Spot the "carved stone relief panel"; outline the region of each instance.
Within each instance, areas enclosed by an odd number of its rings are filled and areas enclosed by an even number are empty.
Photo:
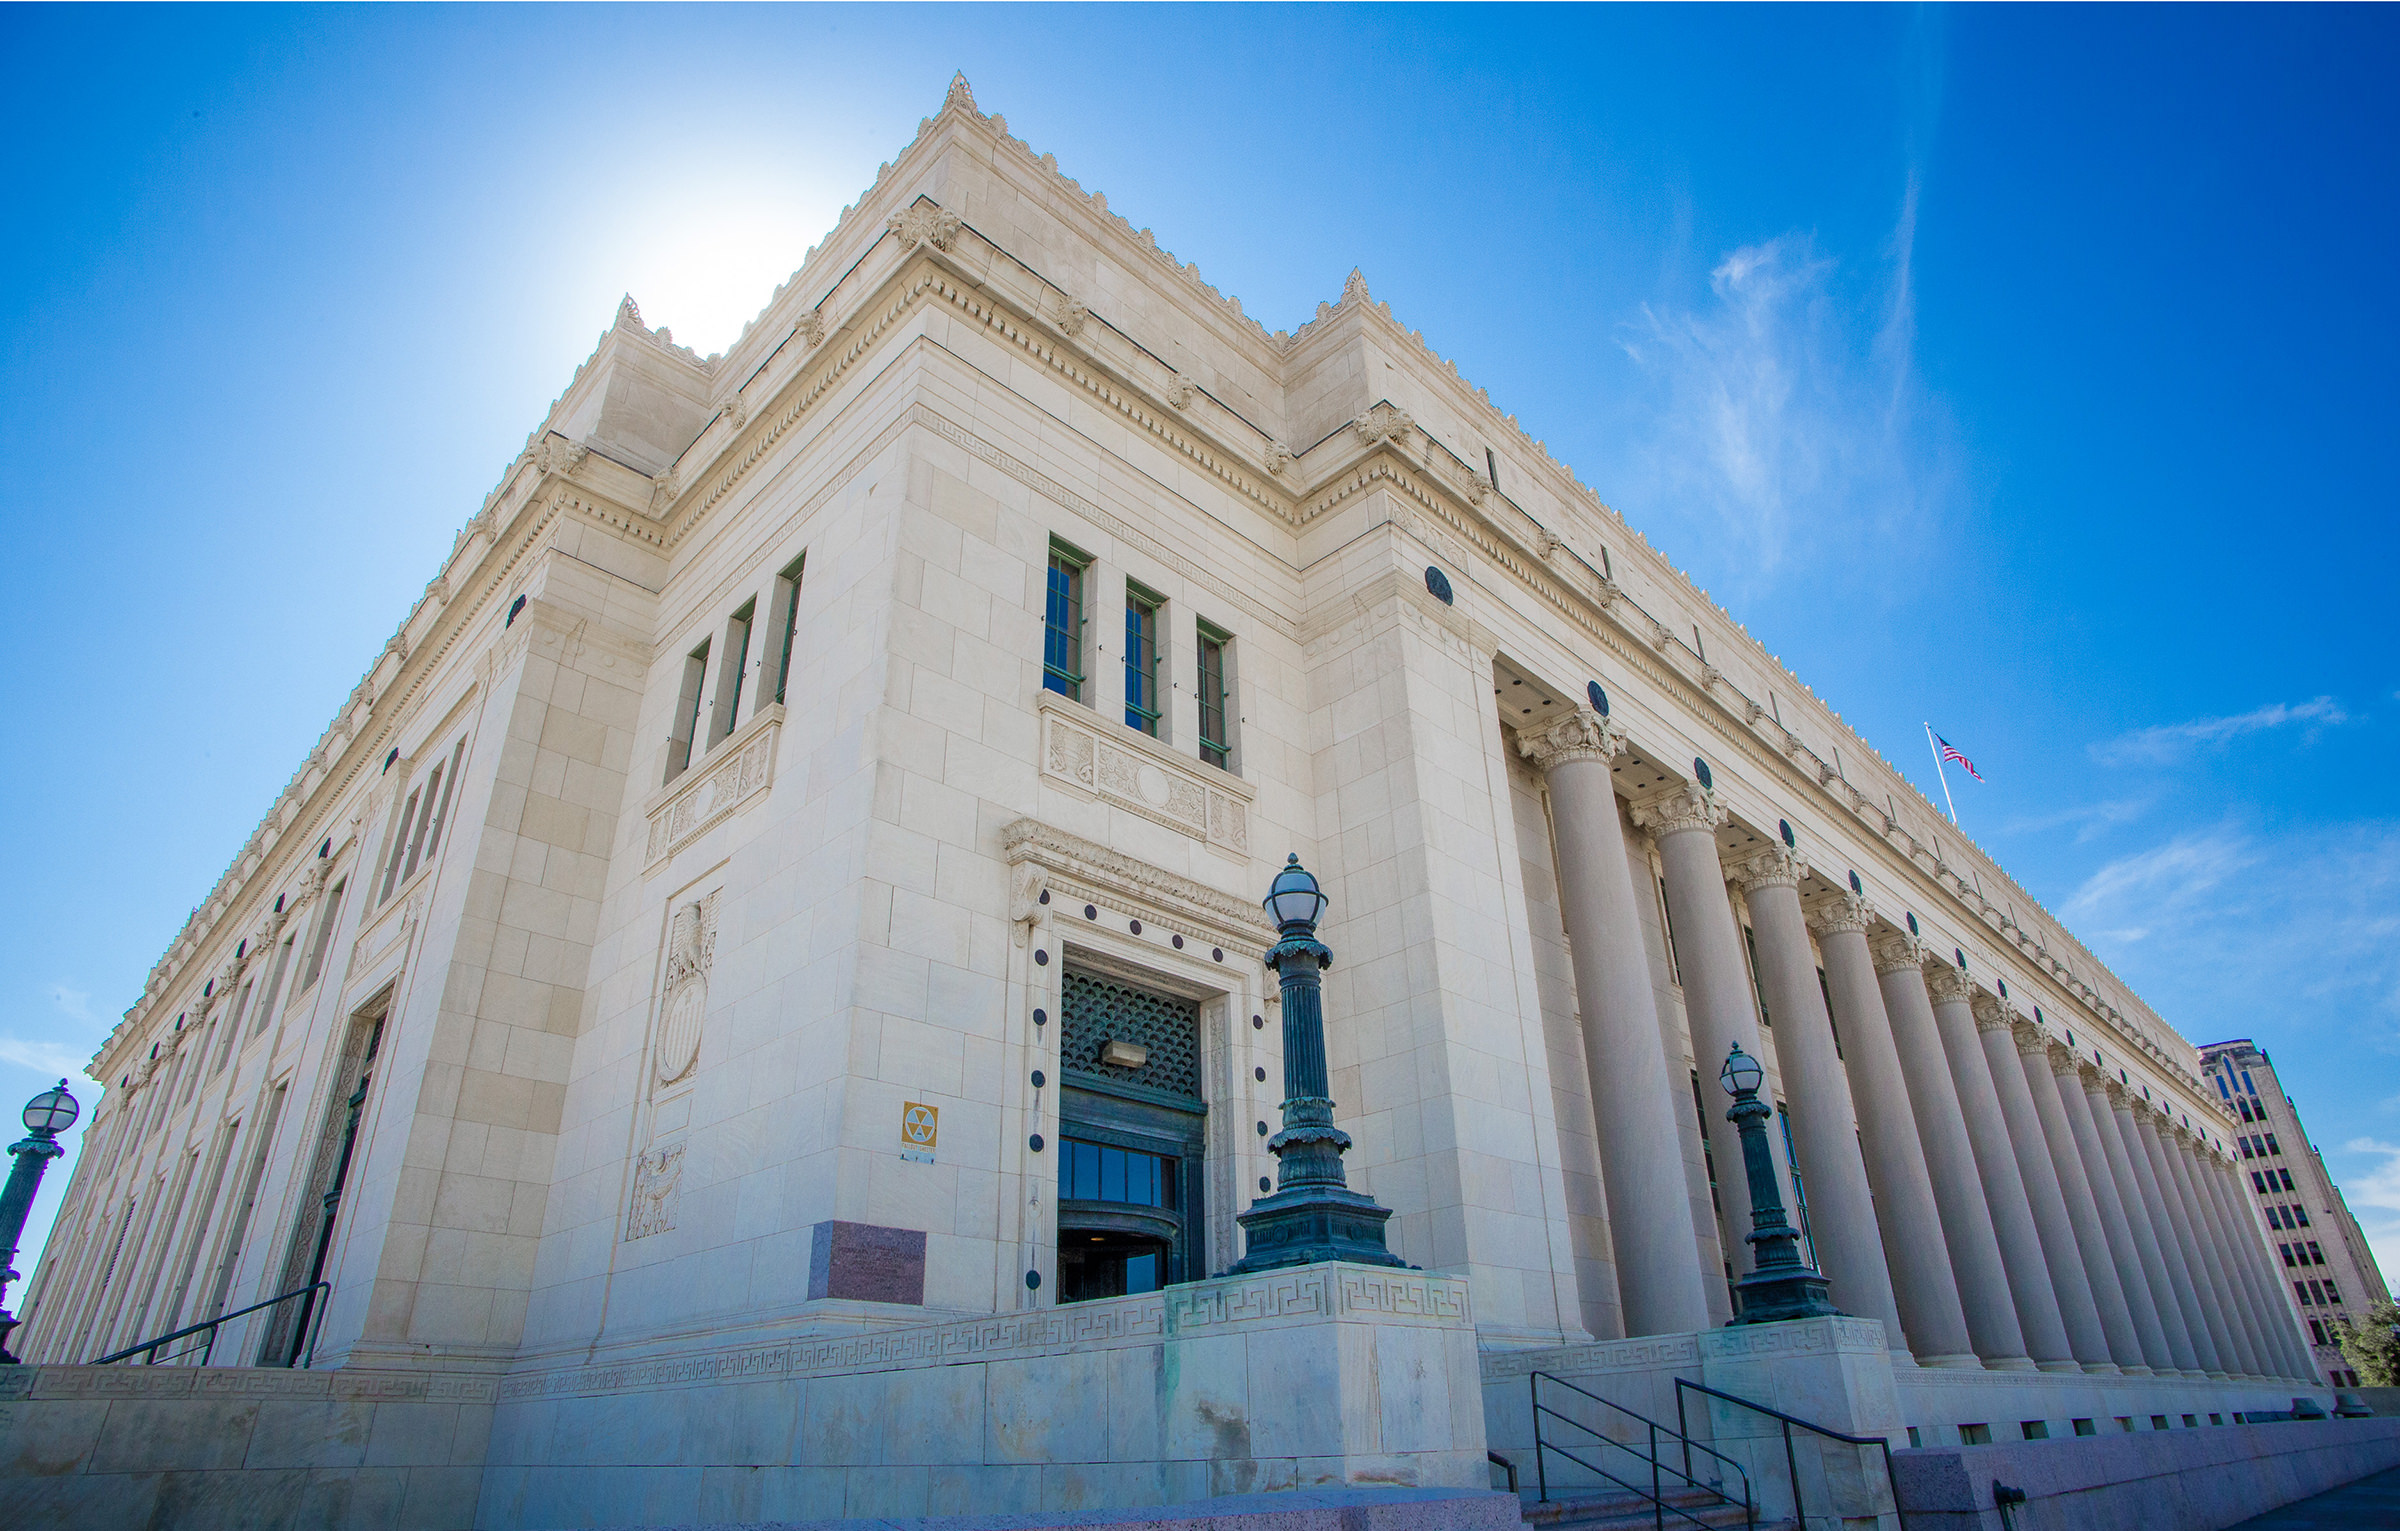
[[[1129,732],[1121,739],[1061,708],[1044,707],[1043,774],[1117,806],[1239,856],[1248,856],[1248,792],[1233,778],[1178,757],[1170,750]]]
[[[707,1003],[709,977],[716,939],[717,914],[721,893],[720,889],[675,909],[669,929],[658,1038],[654,1059],[655,1081],[663,1086],[685,1078],[696,1064]]]
[[[679,1140],[646,1150],[637,1162],[631,1207],[627,1218],[625,1240],[630,1242],[675,1229],[685,1143]]]

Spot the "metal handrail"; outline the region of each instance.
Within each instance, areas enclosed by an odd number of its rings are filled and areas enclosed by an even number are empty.
[[[1719,1483],[1703,1483],[1691,1474],[1690,1450],[1694,1447],[1731,1469],[1741,1485],[1746,1527],[1756,1527],[1755,1501],[1745,1468],[1731,1457],[1618,1403],[1547,1372],[1535,1371],[1528,1375],[1540,1502],[1548,1502],[1545,1452],[1553,1452],[1654,1504],[1654,1525],[1663,1531],[1665,1512],[1669,1510],[1699,1526],[1709,1524],[1680,1507],[1665,1503],[1661,1471],[1680,1477],[1688,1487],[1715,1494],[1722,1503],[1734,1502]],[[1544,1380],[1614,1410],[1643,1425],[1649,1433],[1648,1455],[1541,1402],[1540,1385]],[[1542,1421],[1544,1414],[1643,1461],[1651,1467],[1651,1486],[1648,1492],[1556,1442],[1543,1440]],[[1658,1438],[1662,1429],[1684,1446],[1684,1468],[1680,1471],[1663,1461],[1658,1452]]]
[[[201,1347],[201,1365],[208,1365],[218,1328],[231,1321],[294,1299],[320,1293],[329,1300],[330,1282],[322,1280],[232,1312],[179,1329],[99,1358],[88,1364],[97,1365],[113,1364],[147,1352],[149,1358],[144,1364],[157,1365],[157,1351],[167,1344],[205,1330],[208,1338]],[[322,1304],[313,1302],[301,1321],[305,1325],[314,1324],[306,1336],[306,1353],[300,1369],[306,1369],[313,1364],[314,1345],[323,1312]],[[191,1347],[169,1358],[173,1360],[191,1353]]]
[[[1806,1520],[1791,1433],[1794,1426],[1831,1439],[1856,1446],[1872,1446],[1882,1451],[1894,1512],[1901,1531],[1907,1528],[1906,1515],[1901,1503],[1889,1440],[1878,1436],[1857,1436],[1826,1427],[1717,1389],[1679,1377],[1675,1378],[1678,1427],[1685,1425],[1684,1391],[1688,1389],[1756,1412],[1781,1422],[1793,1498],[1794,1520],[1805,1526]]]

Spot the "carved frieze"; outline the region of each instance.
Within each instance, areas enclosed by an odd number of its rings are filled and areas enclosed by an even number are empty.
[[[630,1242],[674,1229],[686,1143],[679,1140],[652,1147],[637,1161],[631,1205],[627,1216],[625,1240]]]
[[[1238,856],[1248,856],[1248,792],[1234,788],[1237,779],[1184,760],[1164,748],[1144,749],[1124,730],[1105,730],[1077,715],[1084,710],[1050,705],[1045,694],[1042,766],[1045,776]]]
[[[779,706],[766,709],[711,753],[714,757],[689,770],[649,809],[645,866],[654,866],[770,788],[783,714]]]
[[[712,891],[704,899],[688,902],[676,910],[670,924],[658,1043],[655,1052],[655,1077],[662,1086],[684,1078],[696,1064],[707,1003],[710,973],[716,941],[720,891]]]
[[[1232,947],[1255,945],[1261,950],[1273,940],[1273,929],[1256,904],[1030,818],[1015,820],[1003,832],[1004,855],[1013,868],[1036,867],[1040,881],[1015,885],[1037,898],[1043,884],[1054,884],[1093,902],[1105,901],[1133,910],[1146,910],[1163,925],[1197,939]]]

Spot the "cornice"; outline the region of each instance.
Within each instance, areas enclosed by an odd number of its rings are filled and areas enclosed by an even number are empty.
[[[1029,866],[1091,892],[1110,895],[1129,904],[1133,912],[1147,910],[1184,935],[1255,956],[1273,943],[1274,931],[1261,908],[1216,889],[1031,818],[1019,818],[1002,830],[1003,856],[1013,870]],[[1016,890],[1011,903],[1018,919],[1030,918],[1040,889],[1030,883]]]

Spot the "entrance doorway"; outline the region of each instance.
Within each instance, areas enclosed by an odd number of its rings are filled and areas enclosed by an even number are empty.
[[[1059,1296],[1062,1303],[1137,1294],[1206,1275],[1202,1209],[1206,1104],[1199,1096],[1198,1003],[1112,978],[1070,970],[1062,978],[1061,1124],[1058,1160]]]

